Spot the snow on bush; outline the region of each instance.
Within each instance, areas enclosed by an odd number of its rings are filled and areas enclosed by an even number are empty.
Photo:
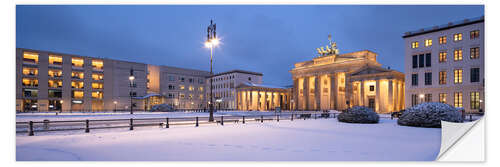
[[[160,104],[152,106],[150,111],[153,112],[167,112],[174,111],[173,107],[167,104]]]
[[[441,128],[441,120],[451,122],[462,122],[462,117],[460,109],[459,109],[447,104],[436,102],[428,102],[426,103],[422,103],[407,109],[403,113],[398,120],[398,125],[409,126],[426,127],[430,127]]]
[[[350,108],[343,112],[338,115],[338,121],[342,122],[353,123],[378,123],[379,119],[379,118],[378,114],[373,111],[373,109],[367,107],[361,106],[355,106],[351,108]]]

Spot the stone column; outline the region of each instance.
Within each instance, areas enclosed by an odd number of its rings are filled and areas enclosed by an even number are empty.
[[[304,84],[303,82],[304,87],[303,91],[304,101],[305,104],[303,110],[309,110],[309,90],[310,92],[309,81],[310,77],[305,77],[304,80]]]
[[[381,104],[380,99],[380,81],[378,78],[376,81],[376,90],[375,105],[375,110],[378,114],[380,111],[380,102]]]
[[[254,106],[253,105],[253,93],[251,89],[249,90],[249,94],[250,100],[249,107],[251,110],[255,110]]]
[[[315,92],[315,108],[313,109],[317,110],[320,110],[321,100],[321,82],[320,75],[316,75],[315,78],[315,90],[314,88]]]
[[[365,84],[364,80],[361,80],[360,83],[360,97],[359,102],[360,106],[365,106],[365,90],[364,86]]]
[[[393,85],[393,80],[391,79],[389,79],[388,84],[388,104],[389,108],[388,109],[389,111],[387,112],[391,112],[395,110],[393,94],[394,90],[392,89],[394,88]]]
[[[332,73],[330,77],[331,81],[330,83],[331,87],[330,91],[331,95],[330,98],[332,109],[338,110],[336,109],[338,109],[337,104],[337,99],[338,95],[337,90],[337,80],[336,73],[333,74]]]
[[[275,103],[274,96],[274,92],[271,91],[271,101],[270,108],[273,109],[274,107],[274,101]]]
[[[294,100],[294,104],[293,104],[295,109],[298,109],[299,89],[299,81],[296,77],[296,79],[294,79],[294,87],[292,91],[292,94],[291,94]]]

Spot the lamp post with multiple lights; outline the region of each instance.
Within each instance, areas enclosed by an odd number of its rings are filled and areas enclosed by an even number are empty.
[[[213,77],[212,79],[213,74],[212,70],[213,50],[213,48],[217,46],[219,44],[219,40],[216,36],[216,24],[213,23],[213,20],[211,20],[210,24],[207,29],[207,40],[205,43],[205,47],[210,48],[210,93],[209,110],[210,114],[209,119],[210,123],[214,121],[213,114],[213,104],[212,87],[212,83]]]
[[[133,74],[133,68],[131,68],[130,71],[129,82],[130,80],[130,114],[133,114],[133,104],[132,100],[133,92],[133,82],[135,78]]]

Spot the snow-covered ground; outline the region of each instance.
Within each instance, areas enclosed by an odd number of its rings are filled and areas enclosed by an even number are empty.
[[[17,160],[39,160],[126,161],[283,161],[360,161],[388,160],[395,161],[411,161],[434,160],[439,153],[440,147],[441,128],[422,128],[398,126],[395,120],[382,118],[379,124],[355,124],[341,123],[334,119],[316,119],[273,122],[238,124],[227,124],[223,126],[211,124],[198,127],[188,126],[176,126],[168,129],[156,127],[141,128],[131,131],[124,129],[111,129],[87,133],[77,132],[70,134],[66,132],[47,135],[40,133],[35,136],[16,135],[16,154]]]

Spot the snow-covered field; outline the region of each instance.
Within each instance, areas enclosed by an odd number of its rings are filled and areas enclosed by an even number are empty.
[[[168,129],[156,127],[141,128],[131,131],[120,129],[93,131],[87,134],[82,132],[68,133],[55,133],[48,135],[39,132],[36,136],[16,135],[16,156],[18,161],[30,160],[105,161],[337,161],[373,161],[378,160],[407,161],[434,160],[439,153],[440,145],[441,129],[435,128],[422,128],[398,126],[395,120],[382,118],[379,124],[355,124],[341,123],[334,119],[316,119],[273,122],[238,124],[227,124],[223,126],[212,124],[198,127],[188,126],[176,126]]]

